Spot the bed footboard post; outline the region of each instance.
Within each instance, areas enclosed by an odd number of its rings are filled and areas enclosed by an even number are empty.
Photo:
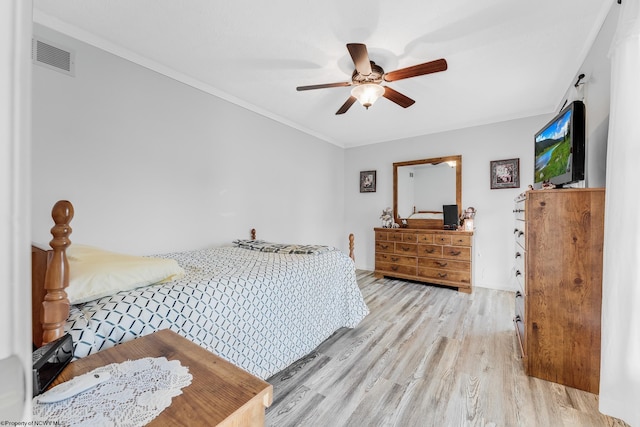
[[[74,214],[74,209],[70,202],[63,200],[56,203],[52,210],[52,217],[55,224],[51,231],[53,238],[50,243],[53,252],[47,268],[44,285],[46,293],[42,305],[43,309],[41,319],[43,330],[43,345],[55,340],[64,335],[64,325],[68,317],[70,304],[65,291],[69,281],[69,268],[66,253],[66,249],[70,244],[69,236],[72,230],[69,224]]]
[[[349,256],[355,263],[354,248],[354,235],[355,234],[351,233],[349,235]]]

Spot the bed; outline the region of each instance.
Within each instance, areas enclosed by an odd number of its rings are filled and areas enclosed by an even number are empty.
[[[185,274],[172,276],[163,282],[122,290],[74,304],[70,303],[67,293],[74,296],[73,271],[79,271],[83,264],[74,261],[79,250],[68,256],[75,247],[69,240],[74,207],[67,201],[60,201],[54,205],[51,250],[32,246],[33,343],[38,346],[70,333],[74,342],[74,358],[79,358],[161,329],[170,329],[261,378],[266,379],[310,352],[341,327],[355,327],[369,312],[357,285],[353,260],[353,235],[349,237],[350,257],[335,248],[311,245],[283,245],[255,240],[255,229],[250,239],[234,241],[232,246],[158,255],[149,259],[176,263]],[[71,276],[73,285],[68,288]]]

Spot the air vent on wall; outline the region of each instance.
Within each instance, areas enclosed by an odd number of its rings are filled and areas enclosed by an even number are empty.
[[[75,53],[71,50],[47,41],[35,37],[32,41],[32,56],[33,62],[43,66],[63,73],[71,76],[75,76]]]

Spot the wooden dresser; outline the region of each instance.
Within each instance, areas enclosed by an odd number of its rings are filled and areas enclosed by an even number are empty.
[[[392,228],[375,228],[375,277],[381,277],[386,276],[454,287],[463,292],[470,293],[472,289],[473,279],[472,259],[473,237],[473,231],[453,231],[430,229]]]
[[[514,322],[526,373],[532,376],[598,394],[599,389],[601,300],[604,217],[604,189],[559,189],[529,191],[516,200],[514,235],[515,239],[514,270],[519,289],[516,293]]]

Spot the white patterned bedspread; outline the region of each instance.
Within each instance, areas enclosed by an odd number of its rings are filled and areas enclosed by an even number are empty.
[[[353,260],[337,250],[315,255],[267,253],[235,247],[224,247],[204,250],[160,255],[166,258],[173,258],[185,269],[186,275],[177,281],[135,289],[72,307],[65,329],[71,333],[75,346],[74,357],[78,358],[155,331],[168,328],[261,378],[266,379],[310,352],[340,327],[355,327],[369,312],[357,285]]]

